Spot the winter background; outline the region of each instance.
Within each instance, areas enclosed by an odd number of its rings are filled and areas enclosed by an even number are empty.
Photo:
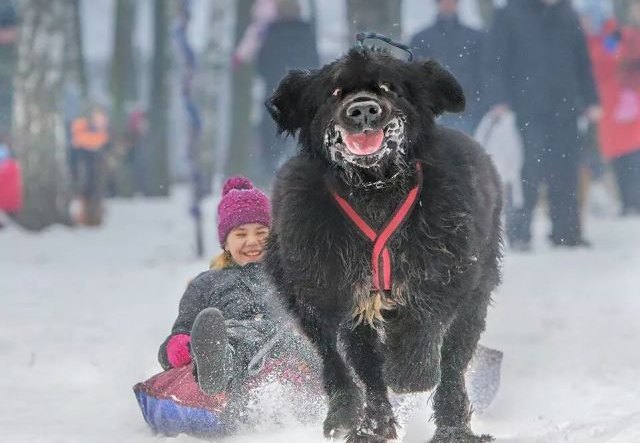
[[[189,197],[187,189],[177,187],[168,201],[134,199],[110,201],[105,224],[99,229],[81,230],[55,227],[34,235],[11,225],[0,232],[0,359],[4,372],[0,378],[0,442],[14,443],[159,442],[194,442],[199,440],[184,436],[169,440],[151,435],[139,412],[131,387],[160,370],[155,356],[175,317],[179,299],[189,279],[207,267],[207,261],[193,259],[192,228],[187,212]],[[595,247],[578,251],[551,249],[543,239],[548,227],[542,216],[536,220],[536,254],[507,253],[504,262],[504,282],[495,295],[482,343],[504,351],[502,386],[491,409],[473,419],[474,431],[492,433],[499,442],[522,443],[640,443],[640,351],[640,297],[640,218],[618,219],[600,187],[591,191],[585,225],[586,235]],[[323,442],[320,425],[305,427],[291,423],[283,428],[271,426],[254,433],[225,439],[229,442]],[[87,51],[96,60],[110,51],[99,43],[111,27],[103,11],[112,10],[110,0],[90,1],[90,22],[96,25],[89,31]],[[428,405],[416,409],[403,429],[405,442],[426,442],[434,430]],[[321,10],[319,35],[341,35],[339,2],[327,1]],[[208,254],[214,255],[215,198],[205,200]],[[422,17],[406,14],[408,34],[433,18],[427,11]],[[330,37],[320,42],[323,53],[330,55],[338,45]],[[471,24],[477,19],[469,2],[463,2],[464,15]],[[408,11],[419,0],[406,1]]]

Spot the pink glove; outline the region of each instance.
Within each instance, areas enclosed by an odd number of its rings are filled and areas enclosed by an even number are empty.
[[[190,343],[190,336],[187,334],[178,334],[171,337],[168,342],[166,347],[167,357],[171,366],[175,368],[185,366],[191,362],[191,357],[189,345]]]

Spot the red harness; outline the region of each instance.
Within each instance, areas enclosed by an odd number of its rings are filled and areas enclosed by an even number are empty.
[[[407,219],[416,203],[422,187],[422,169],[421,165],[418,161],[416,164],[417,178],[417,183],[409,192],[402,203],[399,205],[391,218],[384,227],[380,233],[377,233],[355,210],[348,202],[334,191],[331,192],[335,200],[345,214],[356,226],[373,244],[372,256],[371,260],[373,284],[372,291],[390,291],[392,287],[392,277],[391,254],[387,246],[388,241],[391,237]],[[382,265],[382,272],[379,271]]]

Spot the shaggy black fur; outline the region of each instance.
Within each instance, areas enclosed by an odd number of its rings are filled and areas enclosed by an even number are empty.
[[[300,152],[278,171],[273,197],[274,220],[265,262],[285,301],[319,351],[324,363],[324,383],[330,406],[324,425],[325,436],[346,432],[348,442],[382,442],[396,437],[396,422],[387,394],[388,386],[397,392],[417,392],[437,388],[433,400],[437,430],[433,443],[475,443],[491,440],[489,436],[474,436],[469,427],[471,412],[463,377],[484,327],[490,295],[500,280],[501,232],[499,220],[501,203],[499,180],[490,159],[476,143],[464,134],[435,125],[433,118],[444,111],[462,111],[465,97],[455,78],[435,62],[405,63],[383,53],[354,49],[338,60],[314,72],[292,71],[281,83],[267,105],[281,131],[299,135]],[[371,293],[371,244],[344,215],[331,196],[331,188],[345,198],[376,229],[381,229],[416,181],[416,161],[421,161],[424,177],[419,200],[407,221],[388,243],[393,263],[393,290],[387,295],[395,304],[393,309],[382,311],[384,322],[354,324],[353,306]],[[400,120],[403,133],[398,138],[385,129],[384,150],[365,157],[350,155],[337,133],[385,128]],[[371,99],[381,106],[370,121],[355,120],[345,111],[352,103]]]

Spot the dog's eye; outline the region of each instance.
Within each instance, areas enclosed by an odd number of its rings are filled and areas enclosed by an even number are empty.
[[[332,92],[332,96],[335,96],[333,97],[340,95],[341,91],[342,91],[341,88],[337,88]]]
[[[387,83],[382,83],[378,85],[379,89],[385,92],[389,92],[391,89],[390,85]]]

